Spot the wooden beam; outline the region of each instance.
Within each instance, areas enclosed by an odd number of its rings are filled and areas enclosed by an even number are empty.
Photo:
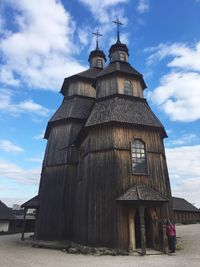
[[[136,250],[136,244],[135,229],[135,214],[136,210],[135,209],[131,207],[129,211],[129,251],[132,252]]]
[[[146,241],[145,228],[144,213],[144,207],[142,206],[139,207],[140,223],[141,239],[141,254],[144,255],[146,254]]]
[[[23,220],[23,224],[22,231],[21,240],[24,241],[25,225],[25,222],[27,210],[27,208],[24,208]]]

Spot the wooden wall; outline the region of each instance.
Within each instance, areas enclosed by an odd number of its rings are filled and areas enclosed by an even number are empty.
[[[78,147],[63,149],[73,141],[74,141],[79,132],[82,127],[83,122],[71,121],[66,122],[65,124],[58,124],[52,127],[49,137],[46,149],[43,166],[41,177],[39,193],[41,206],[38,217],[37,230],[37,238],[45,240],[56,240],[71,239],[73,235],[73,220],[74,212],[75,192],[77,172],[78,154]]]
[[[131,76],[124,76],[116,75],[118,76],[113,75],[111,78],[109,75],[109,77],[101,79],[98,80],[97,85],[97,98],[105,97],[110,95],[117,94],[124,94],[124,82],[125,80],[129,80],[132,84],[133,92],[133,96],[143,98],[143,90],[140,81],[136,79],[132,78],[129,77]]]
[[[96,97],[96,91],[94,87],[89,83],[85,81],[77,81],[75,82],[71,82],[68,88],[66,88],[65,95],[66,96],[79,95],[91,97]]]
[[[176,210],[175,209],[174,214],[175,223],[187,224],[200,223],[200,212],[184,211],[180,211]]]
[[[127,220],[128,211],[121,204],[117,204],[116,199],[118,197],[135,184],[145,184],[155,189],[167,197],[171,197],[168,174],[162,137],[159,130],[140,129],[131,127],[103,126],[101,126],[90,129],[88,135],[85,139],[80,148],[82,155],[79,161],[79,166],[81,161],[83,165],[82,175],[78,175],[78,179],[75,221],[76,228],[75,232],[76,240],[92,245],[99,245],[112,247],[116,247],[117,243],[120,243],[120,247],[127,246],[128,239]],[[149,174],[144,176],[133,175],[131,168],[131,160],[130,141],[134,138],[142,138],[146,145]]]

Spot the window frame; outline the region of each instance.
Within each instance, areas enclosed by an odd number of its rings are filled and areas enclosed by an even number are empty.
[[[140,175],[147,176],[149,175],[148,166],[147,154],[146,145],[144,141],[142,139],[138,138],[135,138],[130,141],[131,153],[131,170],[133,175]],[[137,159],[141,159],[140,158],[145,160],[144,163],[145,164],[143,170],[138,172],[137,170],[134,170],[134,168],[133,164],[137,162],[135,162],[134,163],[134,159],[137,161]],[[133,147],[133,145],[135,141],[140,141],[140,145],[143,144],[143,147],[141,147],[141,146],[137,148],[138,147]],[[140,152],[136,150],[145,150],[144,151],[144,153],[141,153],[141,151]],[[135,155],[140,155],[139,157],[135,156],[136,157],[133,157],[133,155],[135,152]],[[144,157],[143,157],[140,156],[143,155],[144,154]],[[135,151],[132,150],[134,149]],[[138,152],[140,153],[137,153]]]
[[[99,58],[97,58],[96,62],[96,66],[99,68],[103,68],[103,60]]]
[[[124,81],[124,95],[133,96],[133,85],[131,81],[126,79]],[[125,87],[125,83],[126,83],[129,82],[130,87],[129,89],[126,85]],[[127,95],[126,91],[127,93],[127,87],[129,91],[130,89],[130,94],[128,93]]]
[[[124,52],[119,52],[119,60],[125,62],[126,62],[126,53]]]

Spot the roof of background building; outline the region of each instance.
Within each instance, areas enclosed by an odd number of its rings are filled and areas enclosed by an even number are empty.
[[[28,208],[37,208],[39,205],[39,196],[38,195],[34,197],[29,200],[21,205],[22,208],[25,208],[23,207]]]
[[[182,198],[174,197],[172,197],[173,205],[173,210],[182,211],[194,211],[199,212],[199,209],[197,208],[186,200]]]
[[[0,220],[11,220],[15,219],[14,215],[13,214],[12,209],[8,208],[1,200],[0,203]]]

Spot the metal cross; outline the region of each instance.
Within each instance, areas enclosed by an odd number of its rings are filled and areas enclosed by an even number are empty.
[[[118,20],[113,21],[111,21],[117,25],[117,42],[120,42],[120,26],[124,25],[124,24],[120,22],[118,18],[116,19]]]
[[[99,49],[98,45],[99,37],[104,36],[98,32],[98,28],[97,31],[93,33],[92,34],[96,36],[96,49]]]

